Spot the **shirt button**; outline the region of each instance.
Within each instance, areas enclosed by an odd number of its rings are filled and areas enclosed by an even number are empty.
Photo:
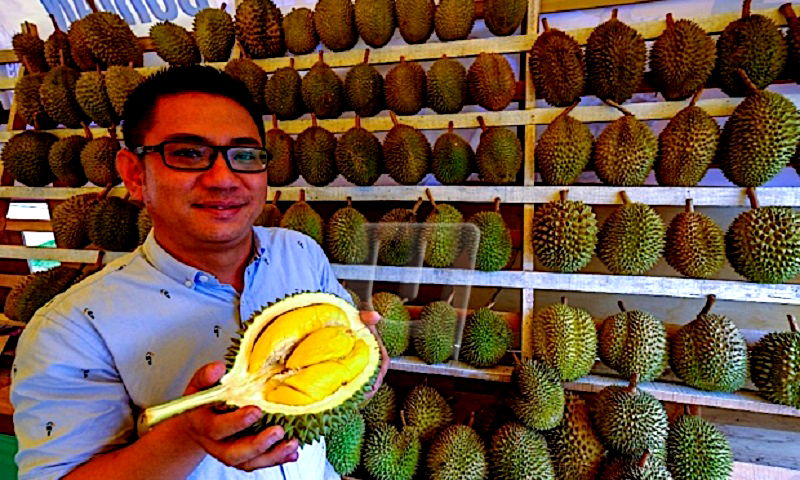
[[[209,277],[205,275],[201,275],[199,278],[199,281],[202,282],[207,282],[209,279]]]
[[[193,282],[190,280],[186,280],[187,281],[183,284],[187,287],[190,288],[193,286]]]

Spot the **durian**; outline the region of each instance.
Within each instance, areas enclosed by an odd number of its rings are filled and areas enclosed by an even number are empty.
[[[41,73],[29,74],[24,76],[18,80],[15,86],[13,99],[16,105],[18,114],[27,124],[40,129],[48,129],[56,126],[56,122],[49,117],[42,103],[40,95],[40,90],[45,74]]]
[[[423,201],[420,197],[412,209],[396,208],[386,213],[380,220],[378,231],[378,260],[383,264],[397,266],[408,266],[417,251],[416,247],[419,240],[420,229],[415,227],[417,220],[417,211]]]
[[[132,203],[118,197],[106,197],[97,200],[91,208],[87,221],[87,232],[90,242],[103,250],[114,251],[132,251],[139,243],[137,222],[140,208]]]
[[[484,182],[501,185],[506,184],[513,184],[522,166],[523,153],[521,144],[515,132],[504,127],[495,126],[487,127],[483,117],[478,117],[482,131],[480,138],[480,142],[476,151],[476,160],[479,176]]]
[[[446,301],[437,301],[430,303],[423,308],[420,314],[420,318],[413,333],[413,341],[416,352],[425,362],[431,364],[442,363],[451,358],[456,340],[456,331],[458,319],[458,314],[452,305],[452,296]]]
[[[393,387],[384,381],[379,388],[369,400],[360,407],[361,414],[365,421],[368,430],[373,430],[377,428],[382,424],[388,424],[394,422],[397,415],[396,393]]]
[[[511,346],[512,338],[512,332],[505,319],[499,314],[493,311],[494,299],[491,303],[472,312],[465,321],[459,355],[459,359],[476,367],[492,367],[498,364]]]
[[[352,206],[352,197],[347,197],[348,205],[336,211],[328,221],[326,240],[329,254],[334,261],[346,264],[360,264],[366,260],[369,252],[368,232],[366,226],[368,222],[365,216]]]
[[[621,312],[606,318],[603,323],[598,336],[599,355],[604,363],[615,370],[623,376],[629,378],[635,373],[641,381],[645,382],[653,380],[662,374],[666,367],[668,359],[666,330],[662,322],[651,314],[640,310],[626,310],[621,300],[618,304]]]
[[[427,102],[431,109],[440,114],[450,114],[460,112],[466,102],[468,93],[467,84],[467,72],[465,68],[459,61],[449,58],[445,54],[431,65],[427,73],[426,85],[427,89]]]
[[[555,480],[555,475],[545,439],[541,434],[518,423],[514,422],[503,425],[493,436],[490,445],[490,469],[495,480],[523,480],[527,479],[546,480]]]
[[[448,204],[437,204],[428,190],[428,196],[433,206],[433,210],[426,219],[424,260],[427,265],[436,268],[442,268],[451,266],[461,251],[463,216],[458,209]]]
[[[431,170],[435,178],[444,185],[456,185],[464,183],[472,172],[476,169],[475,153],[470,144],[454,132],[454,123],[450,121],[448,127],[448,131],[438,137],[433,147],[431,161]]]
[[[45,74],[40,89],[41,102],[47,115],[57,123],[62,124],[69,128],[78,128],[86,121],[86,117],[77,102],[75,95],[76,84],[80,74],[77,70],[64,66],[58,66]]]
[[[294,68],[294,57],[290,57],[290,66],[277,69],[264,84],[263,97],[266,109],[281,120],[286,120],[295,119],[302,115],[305,111],[305,105],[303,100],[301,87],[302,80],[299,74]]]
[[[649,451],[646,451],[638,458],[630,456],[609,456],[606,460],[602,475],[603,480],[673,480],[673,478],[661,459],[654,455]]]
[[[254,105],[258,106],[262,111],[264,107],[264,97],[263,93],[267,79],[267,73],[253,61],[248,58],[239,58],[228,61],[223,71],[230,76],[240,81],[246,86]]]
[[[578,102],[585,89],[586,77],[586,68],[583,51],[577,41],[567,34],[559,30],[550,28],[547,19],[543,18],[542,22],[544,31],[537,38],[529,54],[529,65],[537,96],[543,98],[549,104],[560,107],[565,107]]]
[[[322,50],[320,51],[318,60],[306,74],[303,78],[301,84],[301,91],[303,100],[308,111],[323,119],[328,118],[337,118],[343,110],[343,85],[342,81],[333,69],[324,62]]]
[[[268,184],[271,186],[283,186],[291,184],[298,179],[299,175],[294,157],[294,139],[278,127],[277,117],[273,114],[273,128],[267,132],[265,146],[270,155],[271,159],[268,164],[267,173]]]
[[[83,168],[85,174],[89,181],[95,185],[104,187],[110,185],[115,185],[121,181],[115,166],[116,155],[120,148],[119,142],[115,138],[109,137],[101,137],[88,141],[81,151],[80,158],[80,162]]]
[[[414,387],[408,394],[402,407],[408,430],[413,430],[423,443],[427,443],[432,440],[438,432],[453,423],[453,411],[448,403],[436,389],[427,385],[421,384]]]
[[[193,31],[200,52],[205,62],[224,62],[229,59],[235,40],[235,29],[233,19],[226,11],[226,4],[222,3],[220,8],[204,8],[197,13],[193,21]]]
[[[382,147],[379,140],[372,134],[360,126],[360,117],[356,116],[355,121],[355,126],[340,137],[336,147],[335,155],[337,168],[346,180],[358,186],[368,186],[374,184],[380,175],[383,161]]]
[[[280,224],[281,228],[286,228],[297,231],[309,236],[321,245],[323,242],[323,221],[321,217],[305,200],[305,190],[301,189],[298,201],[286,210],[283,215]]]
[[[420,131],[413,127],[399,123],[394,112],[390,112],[394,125],[384,139],[382,147],[383,151],[384,166],[390,177],[402,185],[415,185],[423,179],[430,169],[431,147],[425,135]]]
[[[39,309],[55,297],[69,288],[81,273],[80,269],[64,266],[58,266],[49,270],[35,273],[27,276],[13,287],[6,298],[4,308],[4,314],[12,320],[27,323]]]
[[[623,204],[613,211],[600,227],[598,239],[597,255],[611,273],[625,275],[640,275],[651,269],[661,256],[664,248],[666,230],[658,213],[650,207],[641,203],[631,203],[626,193],[621,191]]]
[[[595,362],[597,339],[594,321],[591,315],[586,311],[580,308],[567,305],[567,298],[562,296],[561,303],[548,306],[538,310],[534,313],[531,329],[532,353],[534,358],[541,360],[548,366],[557,370],[562,381],[572,381],[589,373]]]
[[[700,417],[689,415],[682,415],[670,425],[667,446],[667,465],[674,480],[728,480],[733,472],[733,454],[728,441],[725,436],[717,427]]]
[[[451,425],[439,433],[430,447],[427,456],[427,466],[431,480],[487,480],[489,469],[485,446],[480,437],[470,425]]]
[[[61,30],[54,15],[50,14],[50,18],[54,28],[53,32],[44,43],[44,53],[46,61],[50,68],[54,68],[63,64],[72,68],[78,68],[72,57],[70,44],[68,34]]]
[[[115,65],[121,66],[132,64],[136,66],[141,66],[143,62],[143,51],[136,36],[126,21],[120,16],[114,13],[105,11],[98,11],[94,4],[94,0],[89,0],[89,4],[93,12],[82,18],[85,45],[91,53],[97,63],[107,67]]]
[[[312,53],[320,41],[316,31],[314,23],[314,12],[308,8],[302,8],[293,8],[291,12],[284,17],[282,23],[286,46],[289,52],[298,55]]]
[[[264,205],[260,214],[254,221],[254,226],[271,227],[279,227],[282,218],[282,214],[277,204],[278,201],[281,195],[281,191],[277,190],[274,195],[272,202]]]
[[[376,480],[412,480],[416,471],[421,454],[421,448],[420,441],[415,431],[405,428],[400,432],[392,425],[383,423],[378,425],[368,433],[363,448],[362,463],[367,473]]]
[[[667,13],[666,18],[667,27],[664,31],[656,40],[651,48],[649,64],[656,86],[666,100],[681,100],[689,97],[706,83],[714,68],[716,54],[714,41],[701,27],[691,20],[682,19],[675,22],[671,13]]]
[[[56,136],[47,132],[31,130],[26,130],[12,136],[4,146],[0,155],[4,169],[12,175],[14,179],[27,186],[36,187],[43,187],[57,179],[49,167],[48,156],[51,147],[58,140]]]
[[[516,90],[516,80],[511,66],[506,58],[502,54],[481,52],[474,60],[467,73],[467,82],[470,96],[479,105],[487,110],[496,111],[505,109],[514,97]]]
[[[81,152],[89,140],[83,136],[73,135],[60,139],[51,146],[48,156],[48,161],[50,169],[57,179],[69,187],[80,187],[86,184],[87,180],[80,160]]]
[[[16,57],[26,68],[31,73],[41,73],[49,70],[49,66],[45,57],[45,42],[40,38],[35,30],[30,28],[32,25],[25,21],[24,28],[28,31],[14,34],[11,40],[13,50]],[[62,65],[59,61],[58,65]]]
[[[462,40],[467,38],[472,30],[475,17],[475,0],[441,0],[438,5],[434,17],[434,27],[437,37],[442,41]]]
[[[128,97],[138,85],[144,81],[144,77],[137,71],[133,68],[126,66],[111,66],[105,74],[105,83],[109,99],[116,112],[118,117],[122,117],[125,103]]]
[[[752,381],[758,388],[761,395],[771,402],[786,405],[800,409],[800,332],[793,316],[788,315],[790,331],[768,333],[755,344],[750,352],[750,365]]]
[[[693,210],[692,199],[687,199],[686,204],[686,211],[678,214],[674,217],[667,229],[664,256],[668,264],[683,275],[699,278],[708,278],[713,276],[724,266],[725,254],[724,231],[709,217]]]
[[[556,427],[543,433],[547,440],[557,480],[595,480],[598,476],[601,464],[605,456],[605,448],[595,432],[591,422],[589,408],[584,400],[576,394],[568,392],[565,395],[565,407],[562,420]]]
[[[513,394],[509,399],[509,405],[520,422],[529,428],[543,431],[555,428],[562,421],[565,405],[565,394],[558,371],[539,360],[528,359],[522,361],[516,360],[512,376]]]
[[[536,209],[532,225],[531,241],[535,255],[546,268],[562,272],[574,272],[578,271],[587,265],[591,259],[596,249],[598,230],[596,217],[591,207],[579,201],[567,200],[567,191],[563,189],[560,193],[560,200],[549,202]]]
[[[329,462],[336,472],[342,475],[347,475],[353,472],[359,464],[365,432],[365,421],[361,414],[356,411],[351,411],[334,427],[325,435],[326,449],[326,456]]]
[[[620,186],[636,186],[644,184],[656,159],[658,142],[656,136],[646,124],[640,121],[627,110],[616,104],[612,104],[624,115],[605,127],[597,139],[593,153],[593,158],[596,174],[605,184]]]
[[[195,40],[184,27],[180,26],[168,21],[164,21],[151,26],[149,33],[155,47],[156,53],[171,66],[186,66],[196,64],[200,62],[200,52]]]
[[[537,143],[534,153],[536,167],[541,174],[543,182],[549,185],[570,185],[574,183],[590,162],[594,143],[594,138],[588,126],[568,115],[577,105],[577,101],[559,114],[548,126],[542,134]]]
[[[398,28],[403,39],[410,44],[417,44],[426,42],[433,32],[436,6],[433,0],[395,0],[396,13]]]
[[[384,102],[384,83],[383,78],[377,70],[373,66],[369,65],[369,49],[366,49],[363,63],[353,66],[346,75],[344,83],[344,92],[349,108],[353,110],[358,116],[365,117],[374,116],[382,110]]]
[[[419,112],[426,103],[426,74],[422,67],[416,62],[408,62],[401,55],[400,62],[389,71],[385,79],[384,86],[386,106],[395,113],[401,115],[413,115]]]
[[[249,57],[258,59],[283,56],[286,49],[281,25],[283,20],[283,16],[279,8],[270,0],[244,0],[237,3],[234,26],[236,34],[236,38],[244,51]]]
[[[493,35],[498,36],[505,36],[513,34],[521,24],[528,11],[528,0],[486,0],[484,7],[484,19],[486,26]]]
[[[315,29],[323,45],[334,52],[349,50],[357,43],[358,37],[356,29],[354,8],[351,0],[318,0],[315,7],[314,16]]]
[[[374,48],[378,48],[387,44],[393,36],[396,25],[395,0],[355,0],[354,9],[356,26],[359,34],[366,44]]]
[[[405,301],[396,295],[389,292],[378,292],[372,295],[372,307],[380,314],[381,318],[375,327],[386,349],[387,353],[390,357],[400,356],[408,349],[410,342],[411,323],[410,316],[404,305]]]
[[[510,231],[500,212],[500,201],[498,196],[495,200],[493,211],[477,212],[466,221],[475,225],[480,236],[475,255],[475,269],[482,271],[497,271],[506,266],[511,258],[512,248],[512,240]]]
[[[591,91],[602,100],[610,100],[621,104],[630,98],[639,86],[644,76],[646,57],[646,48],[644,39],[636,30],[617,19],[617,8],[612,10],[612,18],[595,28],[588,39],[586,49],[586,58],[587,74]]]
[[[75,85],[75,95],[77,103],[86,115],[99,126],[109,128],[116,124],[119,120],[118,116],[109,99],[105,83],[105,76],[102,72],[92,71],[82,72]]]
[[[88,235],[87,224],[87,220],[92,208],[97,200],[97,194],[83,194],[70,197],[53,208],[51,221],[56,244],[57,248],[74,249],[79,249],[87,246],[90,242]]]
[[[312,125],[301,132],[295,141],[295,149],[294,156],[298,171],[309,184],[315,186],[325,186],[334,180],[338,174],[336,163],[336,157],[337,139],[331,132],[322,127],[318,126],[316,116],[312,114]]]

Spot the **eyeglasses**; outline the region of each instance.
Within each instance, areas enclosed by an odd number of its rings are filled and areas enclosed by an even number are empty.
[[[222,154],[231,171],[239,173],[257,173],[266,171],[271,155],[266,148],[246,146],[218,146],[179,141],[166,141],[157,145],[149,146],[140,146],[133,149],[133,153],[140,156],[150,153],[159,153],[165,166],[176,170],[187,171],[205,171],[210,169],[216,160],[218,154]]]

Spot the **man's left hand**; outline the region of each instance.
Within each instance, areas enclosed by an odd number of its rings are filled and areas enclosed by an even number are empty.
[[[365,400],[369,400],[375,393],[379,389],[388,370],[390,359],[381,339],[375,327],[375,326],[381,319],[380,314],[376,311],[360,311],[361,320],[373,334],[378,342],[381,353],[382,360],[379,373],[371,391],[365,394]]]

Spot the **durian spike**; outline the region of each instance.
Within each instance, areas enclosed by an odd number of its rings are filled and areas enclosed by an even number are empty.
[[[675,27],[675,22],[672,13],[667,13],[666,16],[666,23],[667,29],[671,29]]]
[[[417,212],[420,206],[424,203],[424,199],[422,197],[418,197],[418,199],[414,206],[411,208],[412,214],[416,215]]]
[[[750,94],[759,91],[758,87],[753,83],[747,74],[743,69],[739,68],[736,71],[740,78],[747,88]]]
[[[713,294],[709,294],[707,297],[706,303],[701,311],[698,315],[698,317],[702,316],[707,315],[713,306],[716,300],[716,296]]]
[[[620,299],[617,303],[617,305],[621,312],[625,312],[627,311],[623,301],[621,300]]]
[[[496,290],[485,307],[486,308],[491,310],[495,306],[497,298],[502,291],[503,289],[499,287]]]
[[[363,63],[367,65],[369,64],[370,49],[368,47],[364,52],[364,56]]]
[[[556,119],[566,116],[573,110],[577,107],[580,102],[580,99],[578,99],[559,113]]]
[[[567,304],[568,306],[568,298],[566,296],[562,296],[560,299],[561,304],[566,306]]]
[[[352,208],[352,198],[351,196],[347,196],[346,198],[347,206]]]
[[[84,136],[87,139],[91,140],[93,137],[92,131],[87,123],[83,122],[82,124]]]
[[[277,205],[277,201],[278,202],[281,195],[281,191],[277,189],[273,198],[272,203],[273,205]]]
[[[399,123],[398,119],[395,113],[395,112],[390,110],[389,112],[392,123],[396,127]]]
[[[93,13],[97,13],[99,11],[96,5],[94,0],[87,0],[87,2],[89,6]]]
[[[103,190],[98,193],[97,200],[102,200],[107,197],[113,187],[113,184],[109,183]]]
[[[685,212],[688,213],[693,213],[694,211],[693,199],[689,198],[687,198],[685,204]]]
[[[448,126],[448,133],[452,134],[454,131],[454,123],[453,121],[449,121]]]
[[[500,213],[500,207],[501,201],[500,197],[495,197],[494,202],[494,212],[496,213]]]
[[[622,191],[621,190],[620,195],[623,205],[626,205],[631,203],[630,199],[627,193],[628,192]]]
[[[299,193],[299,198],[298,202],[305,202],[306,200],[306,194],[305,189],[301,189]]]
[[[431,203],[434,209],[437,209],[437,205],[434,198],[430,188],[426,188],[425,191],[426,195],[428,199]]]
[[[624,390],[628,393],[630,394],[635,393],[637,387],[639,375],[636,371],[631,376],[629,384]]]
[[[541,20],[544,32],[546,32],[550,31],[550,28],[549,23],[547,19],[543,17]]]
[[[698,101],[704,90],[704,87],[701,86],[693,95],[689,104],[690,108],[691,107],[695,106],[697,101]]]
[[[313,113],[311,113],[311,122],[313,127],[317,127],[318,125],[317,118],[315,114]]]
[[[564,189],[559,191],[559,198],[562,203],[565,203],[567,200],[569,191],[568,189]]]
[[[787,21],[791,22],[792,20],[796,20],[797,18],[796,14],[791,3],[785,3],[779,7],[779,12],[786,17]]]
[[[750,204],[751,208],[755,209],[759,208],[759,204],[755,188],[752,187],[748,187],[746,191]]]
[[[615,8],[612,10],[611,19],[617,19],[618,17],[618,8]]]
[[[799,331],[798,328],[795,318],[793,315],[790,314],[786,316],[789,323],[790,329],[790,331],[795,333]]]
[[[611,106],[615,108],[626,116],[633,116],[633,115],[630,111],[626,109],[616,102],[612,100],[608,99],[604,99],[603,101],[610,106]]]
[[[744,0],[743,4],[742,13],[742,18],[746,18],[750,16],[751,14],[751,6],[752,0]]]
[[[642,469],[646,467],[648,460],[649,459],[651,454],[649,450],[645,450],[645,451],[642,456],[638,463],[638,467]]]
[[[479,125],[482,131],[484,132],[487,130],[487,126],[484,118],[482,117],[484,116],[478,116],[477,119],[479,123]]]

